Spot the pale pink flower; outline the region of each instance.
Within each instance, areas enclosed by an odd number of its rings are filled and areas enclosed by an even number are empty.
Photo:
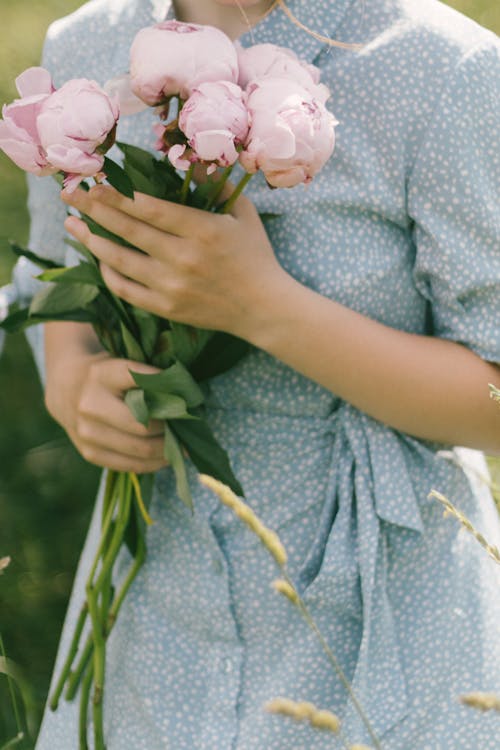
[[[249,86],[247,103],[251,126],[245,147],[240,156],[240,162],[247,172],[252,173],[261,170],[264,174],[268,184],[274,187],[292,187],[303,182],[307,184],[324,165],[334,150],[336,120],[320,100],[315,99],[310,92],[288,79],[278,78],[266,78]]]
[[[15,163],[25,170],[38,175],[46,175],[61,171],[66,173],[65,186],[73,190],[85,176],[94,176],[101,171],[104,161],[104,153],[112,144],[119,113],[118,104],[101,89],[96,82],[83,79],[73,79],[55,91],[48,71],[41,68],[27,69],[16,81],[22,98],[3,108],[3,119],[0,123],[0,146]]]
[[[197,86],[182,108],[179,118],[179,128],[185,135],[192,153],[191,159],[226,167],[235,163],[238,157],[237,146],[243,145],[248,133],[248,113],[243,98],[243,93],[240,87],[230,82],[221,81],[217,82],[204,83]]]
[[[42,105],[37,124],[40,140],[50,162],[61,170],[68,173],[78,173],[85,176],[93,175],[102,168],[104,158],[102,154],[108,144],[105,143],[113,132],[119,117],[119,110],[117,102],[110,98],[96,82],[83,79],[74,79],[69,81],[51,95]]]
[[[37,119],[43,104],[50,97],[54,90],[50,74],[44,68],[29,68],[16,79],[16,85],[21,98],[8,105],[4,106],[2,112],[3,120],[0,120],[0,147],[15,164],[24,170],[39,175],[53,174],[58,170],[49,163],[41,144],[37,127]]]
[[[315,66],[299,59],[291,49],[268,43],[260,44],[245,48],[240,43],[235,44],[238,56],[239,74],[238,83],[244,89],[252,82],[268,77],[281,78],[287,78],[294,81],[314,95],[315,99],[325,102],[329,98],[330,93],[327,87],[320,83],[320,70]]]
[[[183,99],[187,99],[195,87],[204,82],[223,80],[236,82],[238,77],[237,55],[233,43],[223,32],[213,27],[172,21],[168,21],[140,30],[133,41],[130,60],[130,76],[131,88],[135,95],[151,106],[165,102],[170,96],[178,95]]]

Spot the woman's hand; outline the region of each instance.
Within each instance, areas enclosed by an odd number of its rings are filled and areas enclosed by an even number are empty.
[[[265,299],[278,293],[278,285],[288,276],[277,260],[255,207],[244,195],[238,198],[230,215],[215,214],[161,200],[137,192],[133,201],[108,186],[96,186],[88,192],[78,190],[69,195],[63,191],[63,200],[91,218],[106,229],[123,238],[144,252],[138,252],[92,234],[83,222],[75,217],[68,217],[65,225],[68,231],[101,260],[101,269],[105,282],[114,293],[128,302],[162,317],[204,328],[222,330],[252,341],[254,330],[266,323],[259,318]]]
[[[46,385],[45,400],[48,411],[65,430],[81,455],[90,462],[113,470],[140,473],[154,472],[167,465],[163,455],[163,428],[161,422],[151,422],[148,429],[136,421],[123,400],[126,391],[136,386],[129,370],[145,373],[153,373],[159,370],[144,364],[122,359],[115,359],[101,349],[91,327],[84,324],[65,322],[53,322],[45,325],[46,365]]]

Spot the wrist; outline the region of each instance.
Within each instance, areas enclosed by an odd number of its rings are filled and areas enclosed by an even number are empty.
[[[246,317],[244,335],[238,334],[258,348],[274,354],[281,349],[281,342],[285,341],[292,334],[294,317],[301,304],[302,294],[310,291],[279,266],[279,268],[272,277],[268,276],[261,285],[250,312]]]

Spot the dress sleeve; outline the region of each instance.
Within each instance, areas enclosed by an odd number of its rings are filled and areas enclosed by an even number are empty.
[[[500,41],[492,37],[491,41],[474,48],[461,59],[443,92],[429,124],[408,181],[408,212],[413,222],[413,232],[416,254],[413,276],[417,289],[430,303],[433,332],[436,336],[463,344],[487,361],[500,363]]]
[[[28,206],[30,217],[30,229],[28,247],[41,256],[50,258],[59,263],[64,263],[67,255],[67,246],[64,241],[65,237],[64,221],[66,216],[65,206],[59,198],[60,188],[54,179],[47,177],[37,177],[30,174],[27,179],[28,189]],[[28,303],[41,284],[34,277],[41,272],[41,268],[22,257],[16,264],[13,271],[12,283],[9,287],[11,295],[9,302],[15,299],[24,305]],[[26,334],[32,350],[42,382],[45,381],[43,334],[43,325],[37,325],[27,329]],[[58,63],[57,46],[51,42],[49,30],[43,49],[41,65],[51,72],[57,87],[62,83],[57,80]]]

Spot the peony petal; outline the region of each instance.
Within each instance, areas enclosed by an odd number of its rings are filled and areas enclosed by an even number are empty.
[[[229,166],[235,163],[238,157],[238,153],[235,148],[234,143],[234,136],[232,132],[228,130],[212,130],[197,133],[195,137],[190,142],[197,156],[204,161],[217,161],[222,166]]]
[[[102,169],[104,162],[104,157],[100,155],[94,154],[90,155],[76,148],[70,148],[60,145],[52,145],[47,150],[47,158],[52,165],[65,172],[70,173],[76,173],[86,176],[93,176]]]
[[[181,158],[184,153],[187,146],[178,144],[171,147],[168,152],[168,156],[169,160],[175,168],[182,170],[187,170],[191,166],[191,162],[189,160]]]
[[[20,140],[12,136],[12,134],[6,122],[0,121],[0,147],[9,158],[18,166],[23,170],[37,174],[41,174],[44,169],[50,168],[40,148],[34,143],[30,141]]]
[[[146,104],[133,93],[129,74],[125,74],[111,79],[104,84],[104,91],[112,98],[117,97],[119,105],[119,112],[123,115],[130,115],[138,113],[148,108],[148,105]]]
[[[50,73],[45,69],[41,67],[30,67],[18,76],[15,80],[17,89],[21,97],[25,97],[43,94],[48,95],[55,91]]]
[[[13,132],[16,130],[16,137],[22,140],[28,140],[40,145],[40,139],[37,124],[38,117],[44,102],[49,98],[47,95],[38,95],[16,100],[11,104],[3,107],[2,113],[5,121],[8,122]]]
[[[80,174],[67,174],[63,181],[63,185],[66,192],[70,194],[74,192],[82,181],[84,177]]]

